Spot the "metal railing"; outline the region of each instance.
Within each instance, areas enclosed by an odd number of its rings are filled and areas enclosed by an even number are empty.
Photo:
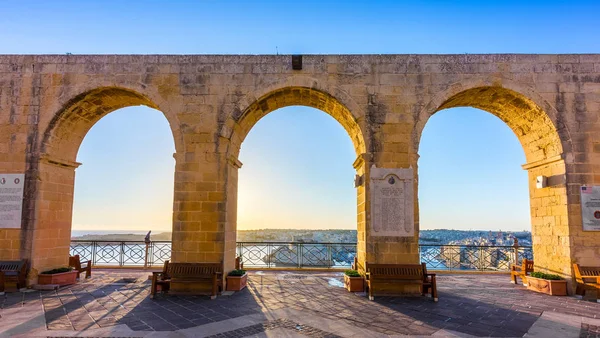
[[[533,259],[533,254],[532,247],[528,246],[490,246],[468,245],[437,245],[419,244],[420,261],[426,263],[428,269],[435,270],[456,270],[489,271],[509,271],[510,265],[520,261],[524,258]]]
[[[93,266],[120,266],[145,267],[162,266],[165,260],[169,260],[171,256],[171,241],[152,241],[147,243],[143,241],[102,241],[72,240],[70,247],[70,255],[80,255],[80,261],[91,261]]]
[[[356,254],[356,243],[315,243],[293,242],[237,242],[237,255],[241,257],[245,267],[270,269],[285,268],[350,268]],[[506,271],[510,269],[510,265],[520,261],[524,258],[533,259],[532,246],[526,246],[432,245],[428,244],[419,244],[420,259],[430,270],[501,271]],[[71,240],[71,255],[79,254],[82,261],[91,260],[93,266],[112,266],[151,267],[162,266],[165,260],[169,260],[171,255],[171,241],[152,241],[148,243],[141,241],[101,241]]]
[[[356,255],[356,243],[315,243],[293,242],[237,242],[237,255],[241,257],[245,267],[280,268],[284,267],[307,268],[349,268],[352,264]]]

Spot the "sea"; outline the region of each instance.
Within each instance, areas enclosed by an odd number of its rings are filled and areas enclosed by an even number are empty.
[[[80,237],[86,235],[98,235],[119,234],[132,234],[143,235],[147,234],[147,231],[127,230],[72,230],[71,233],[71,238]],[[161,232],[165,232],[163,231],[157,231],[157,233]]]

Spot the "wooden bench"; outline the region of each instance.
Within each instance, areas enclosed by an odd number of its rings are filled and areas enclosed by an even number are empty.
[[[528,284],[527,283],[527,275],[534,271],[534,260],[523,259],[521,266],[516,265],[512,264],[510,267],[511,283],[518,284],[517,277],[521,278],[524,285]]]
[[[19,261],[0,261],[0,292],[4,292],[5,284],[7,282],[12,282],[16,283],[17,289],[25,288],[26,286],[27,264],[27,260],[21,260]]]
[[[171,282],[191,284],[211,283],[211,291],[210,295],[212,300],[216,297],[217,293],[221,291],[223,287],[223,282],[222,263],[172,263],[166,261],[162,272],[153,272],[151,291],[151,299],[157,294],[157,286],[160,285],[163,291],[169,291]]]
[[[77,278],[80,278],[80,273],[85,271],[86,273],[85,278],[90,278],[91,276],[91,269],[92,267],[91,260],[88,260],[85,265],[86,266],[82,266],[79,255],[69,256],[69,266],[73,267],[77,272]]]
[[[587,266],[581,266],[575,263],[573,266],[577,285],[576,288],[576,295],[584,295],[587,290],[596,292],[596,299],[600,290],[600,266],[593,267]]]
[[[421,294],[425,295],[429,292],[434,301],[438,301],[436,282],[436,274],[427,273],[426,265],[424,263],[420,264],[366,264],[367,271],[365,276],[370,300],[374,300],[374,295],[378,288],[387,285],[419,285],[421,289]]]

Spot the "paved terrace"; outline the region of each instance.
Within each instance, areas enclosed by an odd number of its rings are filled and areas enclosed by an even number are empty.
[[[350,293],[342,288],[342,273],[274,272],[251,272],[247,290],[211,300],[203,296],[159,296],[153,300],[148,297],[149,289],[148,272],[136,270],[94,270],[94,277],[79,284],[53,291],[40,291],[12,292],[0,297],[0,337],[65,337],[69,336],[100,337],[365,337],[438,336],[565,337],[600,337],[600,304],[588,302],[572,297],[552,297],[528,291],[523,287],[510,284],[508,275],[439,275],[439,302],[435,303],[428,297],[377,297],[375,301],[370,301],[363,295]]]

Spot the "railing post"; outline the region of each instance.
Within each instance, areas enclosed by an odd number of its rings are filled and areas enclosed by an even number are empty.
[[[145,244],[145,253],[144,264],[144,268],[147,268],[148,266],[148,257],[150,242],[146,241]]]
[[[268,268],[271,268],[271,264],[274,257],[272,255],[272,246],[269,242],[267,245],[267,253],[268,263],[267,261]]]
[[[515,236],[514,241],[514,245],[513,243],[514,249],[514,261],[512,263],[516,265],[517,263],[518,265],[518,255],[519,249],[518,240]]]
[[[298,268],[300,268],[302,267],[303,257],[303,247],[302,243],[297,243],[297,254],[298,252],[297,258]]]
[[[481,245],[479,248],[479,270],[482,271],[483,271],[484,260],[483,259],[483,248]]]
[[[125,257],[124,250],[124,242],[121,242],[120,245],[119,265],[120,267],[124,266],[124,255]]]
[[[95,266],[96,264],[96,242],[92,241],[91,244],[92,257],[91,258],[92,262],[92,266]]]

